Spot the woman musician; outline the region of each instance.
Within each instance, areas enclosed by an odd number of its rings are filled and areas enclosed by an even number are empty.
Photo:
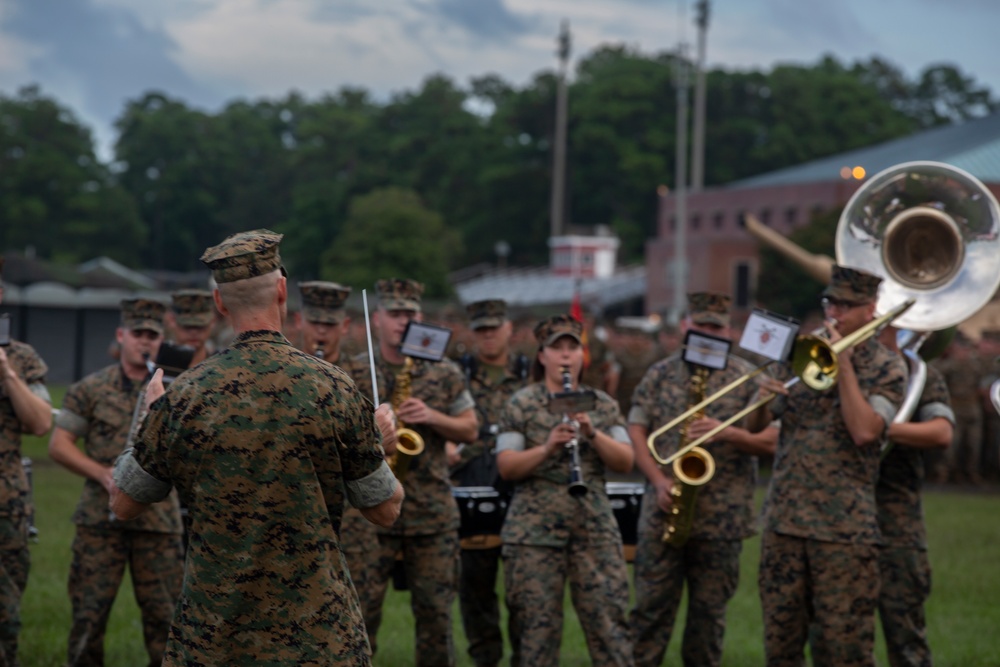
[[[604,469],[625,474],[633,467],[633,452],[617,402],[604,392],[593,390],[594,404],[591,410],[560,414],[549,409],[551,395],[575,396],[583,364],[582,325],[567,315],[560,315],[541,321],[533,330],[540,347],[533,365],[533,383],[516,393],[505,408],[497,443],[497,465],[502,478],[515,482],[514,496],[502,530],[506,601],[510,615],[510,635],[515,663],[537,666],[558,665],[563,618],[564,589],[568,578],[573,605],[585,633],[592,664],[615,666],[633,665],[626,611],[629,593],[627,574],[620,533],[605,490]],[[571,482],[581,482],[587,487],[570,494]],[[579,468],[573,466],[574,454],[578,456]]]

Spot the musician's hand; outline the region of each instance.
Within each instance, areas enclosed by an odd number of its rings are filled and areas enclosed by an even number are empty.
[[[102,470],[100,477],[97,480],[109,495],[110,496],[118,490],[113,478],[113,474],[114,470],[113,467],[107,467]]]
[[[705,417],[694,421],[687,425],[687,435],[692,440],[697,439],[717,427],[722,421],[712,418]],[[726,440],[726,433],[729,428],[723,430],[706,440],[706,444],[722,440]]]
[[[576,436],[577,431],[575,427],[569,423],[563,422],[556,425],[550,432],[544,446],[545,446],[550,456],[560,451],[566,443]]]
[[[12,371],[10,367],[5,349],[0,346],[0,383],[6,380],[8,376]]]
[[[657,505],[662,512],[669,512],[673,503],[673,497],[672,492],[674,485],[673,480],[668,477],[664,476],[655,486]]]
[[[412,397],[402,402],[397,413],[400,420],[406,424],[424,424],[430,422],[432,418],[431,414],[433,410],[420,399]]]
[[[839,324],[837,320],[828,320],[824,322],[824,326],[827,332],[829,341],[831,345],[842,339],[843,337],[837,328],[838,324]],[[847,347],[840,351],[838,355],[839,361],[844,362],[848,362],[852,359],[853,347]]]
[[[768,376],[763,376],[758,379],[758,398],[763,398],[771,394],[788,395],[789,391],[787,387],[780,381],[775,378]]]
[[[455,467],[461,460],[461,451],[458,445],[451,441],[446,441],[445,445],[446,459],[449,467]]]
[[[147,411],[153,402],[165,393],[165,388],[163,382],[163,369],[157,368],[147,386],[145,392],[145,408]]]
[[[389,403],[383,403],[375,410],[375,421],[382,437],[382,446],[387,456],[395,453],[398,440],[396,426],[396,418]]]
[[[579,426],[579,433],[590,441],[592,441],[596,435],[596,430],[592,423],[589,414],[585,412],[581,412],[570,415],[571,419],[575,420]]]

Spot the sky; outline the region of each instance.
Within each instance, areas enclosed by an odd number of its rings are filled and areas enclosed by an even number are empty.
[[[419,87],[425,77],[440,72],[465,85],[471,77],[494,73],[515,85],[525,85],[539,70],[555,68],[556,38],[561,20],[569,20],[575,60],[602,44],[623,44],[653,54],[696,42],[693,0],[237,0],[0,0],[0,93],[12,95],[23,85],[35,83],[70,109],[95,132],[103,158],[109,157],[114,136],[113,123],[127,102],[154,88],[209,112],[236,98],[281,97],[294,89],[312,98],[344,86],[365,87],[379,99]],[[1000,22],[999,0],[712,0],[706,52],[709,66],[732,70],[765,69],[784,62],[810,64],[829,53],[846,63],[878,55],[914,77],[930,64],[953,63],[1000,98],[1000,64],[994,36]]]

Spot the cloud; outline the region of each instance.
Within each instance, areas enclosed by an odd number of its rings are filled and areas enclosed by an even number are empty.
[[[520,34],[529,31],[529,23],[525,18],[508,9],[503,0],[439,0],[433,7],[435,12],[444,19],[452,21],[477,36],[490,39],[500,39]]]
[[[143,24],[135,14],[125,8],[95,5],[91,0],[62,1],[58,0],[12,0],[2,18],[3,33],[31,46],[22,63],[23,75],[64,96],[61,91],[68,91],[85,114],[106,121],[120,113],[125,99],[138,96],[150,88],[161,88],[175,95],[204,102],[212,98],[211,92],[200,85],[174,61],[175,43],[163,30]]]

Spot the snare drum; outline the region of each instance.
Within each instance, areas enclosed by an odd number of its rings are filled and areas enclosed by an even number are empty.
[[[501,543],[500,533],[509,503],[509,498],[500,494],[495,488],[486,486],[475,486],[473,487],[453,487],[452,492],[460,511],[461,521],[459,533],[461,548],[466,549],[483,549],[499,547]]]
[[[644,484],[631,482],[607,482],[605,488],[621,533],[627,563],[633,561],[637,542],[637,535],[639,518],[644,490]]]

